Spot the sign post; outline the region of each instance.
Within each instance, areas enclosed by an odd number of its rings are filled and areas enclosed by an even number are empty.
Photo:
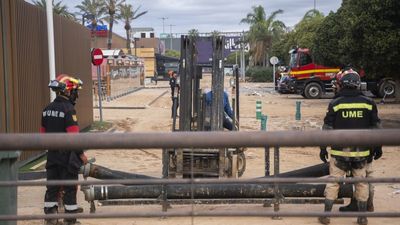
[[[275,66],[279,61],[279,59],[275,56],[274,56],[270,58],[270,62],[273,66],[273,78],[274,90],[278,89],[277,88],[276,85],[275,70]]]
[[[93,65],[97,66],[97,76],[98,90],[99,106],[100,122],[104,121],[103,120],[102,111],[102,107],[101,92],[102,94],[101,85],[101,70],[100,65],[102,64],[104,57],[101,49],[95,48],[93,48],[91,53],[92,63]]]

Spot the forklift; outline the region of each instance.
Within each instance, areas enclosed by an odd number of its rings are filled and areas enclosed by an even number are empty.
[[[181,35],[181,54],[179,70],[179,84],[176,88],[181,90],[174,90],[172,113],[172,131],[176,132],[187,131],[195,132],[202,131],[223,131],[224,109],[224,58],[223,53],[225,40],[224,36],[214,36],[210,37],[213,49],[212,56],[212,77],[211,86],[212,98],[211,105],[206,103],[206,95],[200,87],[200,82],[203,77],[202,74],[203,66],[197,64],[197,54],[200,49],[196,49],[196,37]],[[216,148],[200,149],[185,148],[183,149],[163,149],[163,178],[218,178],[228,177],[233,178],[242,176],[245,170],[246,162],[244,148]],[[232,92],[232,102],[231,102],[233,114],[232,123],[234,132],[239,130],[239,80],[238,67],[233,67],[233,76],[230,80],[230,84]],[[179,102],[179,119],[177,116],[178,100]],[[179,123],[177,127],[177,120]]]

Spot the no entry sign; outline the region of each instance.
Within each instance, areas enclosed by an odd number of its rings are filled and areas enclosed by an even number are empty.
[[[94,48],[91,53],[92,61],[93,65],[101,65],[103,61],[104,57],[101,49],[97,48]]]

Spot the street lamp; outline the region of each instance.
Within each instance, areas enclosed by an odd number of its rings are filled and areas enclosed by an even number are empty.
[[[172,50],[172,26],[177,26],[175,25],[170,24],[169,27],[170,25],[170,50]]]
[[[169,18],[167,17],[160,17],[162,18],[159,18],[163,20],[163,33],[165,33],[165,29],[164,28],[165,24],[165,20]]]

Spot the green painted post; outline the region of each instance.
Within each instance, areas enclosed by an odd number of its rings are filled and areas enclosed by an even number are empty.
[[[297,120],[301,120],[301,101],[296,101],[296,110],[295,119]]]
[[[256,101],[256,119],[261,119],[262,111],[262,102],[260,101]]]
[[[20,154],[18,151],[8,151],[4,152],[0,152],[0,181],[17,181],[18,172],[16,163],[18,158]],[[17,215],[17,187],[13,186],[8,187],[0,187],[0,215]],[[16,221],[0,221],[0,225],[17,225]]]
[[[268,116],[266,115],[261,115],[261,131],[266,131],[267,129],[267,122]]]

